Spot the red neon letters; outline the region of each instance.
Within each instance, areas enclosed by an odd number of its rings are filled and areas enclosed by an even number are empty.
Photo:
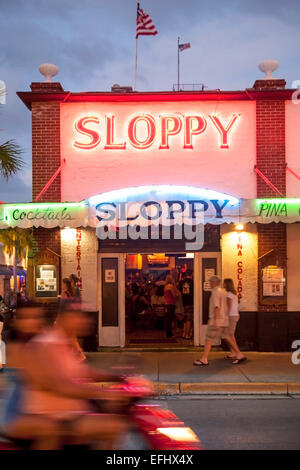
[[[92,149],[96,147],[100,142],[101,138],[100,139],[100,135],[97,131],[87,128],[86,124],[90,123],[94,123],[99,124],[99,120],[97,117],[87,116],[78,120],[75,124],[75,128],[78,133],[82,135],[88,136],[91,139],[90,142],[82,142],[74,141],[73,145],[78,148],[81,149]]]
[[[128,128],[128,135],[129,141],[132,146],[137,149],[146,149],[152,146],[155,139],[156,133],[156,126],[154,118],[150,115],[142,115],[134,117],[129,123]],[[146,123],[147,129],[147,137],[143,140],[139,140],[137,136],[137,123],[142,122]]]
[[[169,136],[173,136],[179,134],[182,128],[182,121],[179,116],[173,115],[169,115],[171,116],[161,116],[161,143],[159,148],[162,149],[169,149]],[[171,125],[173,127],[170,127],[170,123]]]
[[[238,117],[238,115],[237,114],[233,114],[231,119],[227,126],[225,128],[223,125],[220,120],[217,116],[209,115],[210,118],[213,123],[216,127],[220,134],[221,138],[221,149],[227,149],[229,148],[228,141],[228,135]]]
[[[107,134],[106,144],[104,148],[105,149],[124,149],[126,148],[126,144],[125,142],[121,143],[115,143],[114,140],[114,122],[115,116],[106,116],[106,126]]]
[[[101,140],[102,128],[106,132],[104,150],[125,150],[128,143],[133,148],[141,150],[150,148],[156,141],[160,150],[170,149],[174,137],[183,134],[182,145],[183,149],[193,149],[198,146],[194,138],[205,132],[207,128],[207,120],[204,116],[194,115],[183,116],[182,114],[170,114],[162,115],[157,118],[149,114],[141,114],[128,119],[127,131],[120,140],[115,138],[116,130],[115,116],[103,116],[103,124],[98,117],[92,116],[88,116],[82,117],[75,122],[75,130],[77,134],[73,143],[74,147],[83,150],[90,150],[95,148],[100,144]],[[218,116],[208,114],[209,121],[219,136],[221,149],[229,149],[229,144],[228,137],[234,127],[239,115],[234,113],[226,122]]]
[[[193,149],[192,138],[193,135],[198,135],[204,132],[207,126],[207,122],[206,121],[203,117],[197,116],[189,116],[185,117],[185,129],[184,138],[185,136],[184,144],[184,148],[189,149]],[[192,123],[196,121],[198,125],[194,128]]]

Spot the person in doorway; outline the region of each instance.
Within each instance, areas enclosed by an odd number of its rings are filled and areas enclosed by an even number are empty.
[[[184,322],[183,333],[182,337],[185,339],[192,339],[192,334],[193,312],[193,297],[194,299],[193,290],[193,281],[192,274],[189,270],[183,275],[183,279],[180,281],[179,288],[181,293],[184,310]]]
[[[233,280],[229,278],[225,278],[223,282],[223,286],[226,292],[226,299],[227,303],[228,315],[229,324],[227,334],[228,332],[228,338],[224,338],[228,341],[229,338],[235,346],[235,350],[233,350],[229,342],[230,350],[230,354],[226,357],[233,360],[233,364],[236,365],[246,360],[246,358],[241,352],[237,344],[235,336],[236,327],[238,322],[240,318],[238,306],[238,300],[237,293],[235,289]]]
[[[160,285],[156,285],[154,291],[152,296],[151,294],[151,307],[156,319],[156,328],[160,330],[164,330],[165,314],[165,305],[164,286]]]
[[[209,366],[208,358],[213,342],[220,341],[222,337],[226,339],[234,351],[238,356],[238,352],[234,344],[228,336],[228,324],[229,324],[227,307],[226,296],[226,291],[220,287],[221,279],[217,276],[212,276],[209,282],[212,289],[209,304],[209,318],[205,346],[202,358],[194,361],[194,365],[199,366]]]
[[[160,285],[159,285],[155,287],[155,290],[152,296],[151,297],[151,305],[163,305],[165,304],[164,287]]]
[[[71,274],[69,277],[70,282],[71,284],[71,288],[72,296],[75,300],[80,301],[81,299],[81,294],[80,290],[78,286],[79,279],[78,278],[75,274]]]
[[[63,281],[62,289],[62,293],[61,298],[63,299],[67,299],[72,297],[72,288],[71,283],[69,278],[64,278]]]
[[[26,284],[23,283],[20,290],[20,295],[21,293],[22,298],[26,299],[27,297],[26,288]]]
[[[2,296],[0,294],[0,312],[2,311],[6,311],[7,309],[7,307]]]
[[[165,318],[165,324],[166,338],[170,338],[174,337],[172,330],[172,323],[175,319],[175,313],[176,303],[180,293],[176,287],[173,279],[171,275],[166,276],[165,286],[164,289],[165,301],[167,308]]]

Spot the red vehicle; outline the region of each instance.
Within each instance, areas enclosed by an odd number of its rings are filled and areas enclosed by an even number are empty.
[[[129,445],[131,450],[203,450],[200,440],[191,428],[187,426],[171,411],[162,407],[158,404],[153,404],[149,399],[153,394],[152,387],[137,378],[130,378],[128,377],[125,382],[120,384],[109,387],[110,390],[117,391],[128,395],[128,403],[122,413],[126,414],[131,424],[131,431],[124,441],[122,450],[127,450]],[[0,450],[20,450],[25,448],[8,441],[2,441],[0,444]],[[101,413],[104,403],[102,402],[92,401]]]

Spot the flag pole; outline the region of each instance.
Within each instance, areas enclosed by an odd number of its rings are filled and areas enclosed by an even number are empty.
[[[135,69],[134,86],[134,91],[136,91],[137,79],[137,73],[138,55],[138,38],[136,35],[136,48],[135,65]],[[137,1],[137,13],[139,8],[140,5],[139,1]],[[138,17],[138,12],[137,15]]]
[[[135,66],[135,70],[134,87],[134,91],[136,91],[137,79],[137,70],[138,54],[138,38],[136,38],[136,49]]]
[[[178,67],[177,74],[177,84],[178,90],[179,92],[179,87],[180,73],[179,68],[180,70],[179,55],[179,47],[180,37],[178,37],[178,45],[177,49],[178,55],[178,60],[177,69]]]

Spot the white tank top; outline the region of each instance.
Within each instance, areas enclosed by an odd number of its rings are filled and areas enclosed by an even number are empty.
[[[231,299],[232,301],[231,307],[228,313],[228,316],[237,316],[239,315],[238,304],[238,299],[237,295],[236,295],[231,292],[227,292],[227,298]]]

